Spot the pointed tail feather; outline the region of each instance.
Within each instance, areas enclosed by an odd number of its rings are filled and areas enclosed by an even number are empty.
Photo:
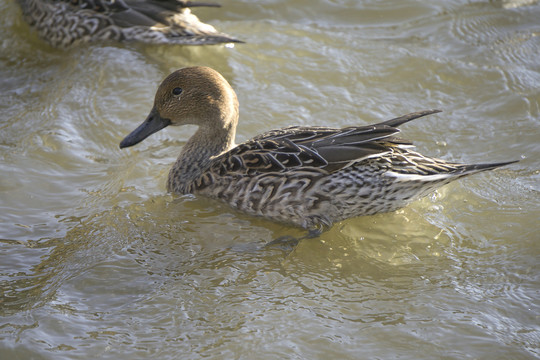
[[[405,115],[389,120],[382,122],[376,125],[385,125],[393,127],[397,127],[405,123],[424,116],[430,115],[436,113],[442,112],[442,110],[433,109],[431,110],[426,110],[412,113]]]
[[[490,163],[478,164],[466,165],[464,171],[465,169],[464,173],[467,174],[484,171],[491,170],[500,167],[508,165],[514,163],[519,162],[519,160],[514,160],[512,161],[503,162],[495,163]]]

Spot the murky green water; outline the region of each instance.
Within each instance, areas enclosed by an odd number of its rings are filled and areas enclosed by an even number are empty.
[[[244,45],[189,48],[114,44],[85,46],[68,51],[53,50],[38,39],[22,21],[14,0],[0,0],[0,340],[0,359],[278,359],[432,359],[528,359],[540,357],[540,4],[536,1],[498,1],[222,0],[223,9],[196,9],[197,14],[220,29],[248,42]],[[129,151],[117,149],[119,141],[148,115],[158,83],[172,70],[189,65],[208,65],[223,73],[237,91],[242,106],[238,142],[265,130],[295,124],[342,126],[375,122],[421,109],[440,108],[445,112],[403,126],[403,136],[414,141],[422,153],[456,161],[483,162],[523,159],[518,164],[458,181],[401,211],[342,222],[318,239],[304,241],[291,253],[278,248],[260,249],[265,243],[283,234],[298,235],[298,230],[242,215],[214,202],[189,196],[173,197],[165,192],[166,174],[192,129],[167,129]]]

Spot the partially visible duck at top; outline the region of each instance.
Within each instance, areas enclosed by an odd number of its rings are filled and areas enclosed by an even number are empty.
[[[191,13],[190,7],[203,6],[219,7],[218,4],[180,0],[17,0],[22,9],[24,19],[37,31],[38,35],[54,47],[67,48],[82,43],[111,40],[118,41],[135,41],[154,44],[204,45],[241,42],[223,33],[219,32],[212,26],[204,23]]]
[[[430,110],[413,113],[373,125],[338,128],[319,126],[294,126],[266,132],[238,145],[234,143],[239,113],[239,105],[235,93],[227,81],[218,72],[206,67],[191,67],[178,70],[168,76],[157,89],[153,107],[145,121],[120,142],[120,148],[133,146],[166,126],[197,125],[198,129],[185,145],[169,174],[167,185],[169,191],[181,194],[190,193],[220,200],[245,213],[302,227],[316,234],[336,222],[352,217],[394,211],[432,192],[439,187],[464,176],[509,164],[514,161],[483,164],[461,164],[428,157],[414,151],[412,143],[394,136],[399,132],[397,127],[416,118],[439,112],[439,110]]]

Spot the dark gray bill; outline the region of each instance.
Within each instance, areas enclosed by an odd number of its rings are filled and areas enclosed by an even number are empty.
[[[154,107],[144,122],[138,127],[123,139],[120,144],[120,148],[124,148],[129,147],[135,145],[154,133],[168,126],[172,122],[168,119],[163,119],[155,109]]]

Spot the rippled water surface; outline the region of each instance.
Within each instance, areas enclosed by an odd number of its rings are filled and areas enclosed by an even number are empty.
[[[47,47],[26,25],[14,0],[0,0],[0,359],[279,359],[392,359],[531,359],[540,357],[540,3],[532,0],[511,1],[223,0],[221,9],[195,9],[195,13],[221,30],[247,42],[233,47],[173,47],[130,44],[96,44],[63,51]],[[261,246],[282,235],[301,236],[299,230],[242,215],[219,203],[191,196],[172,196],[164,189],[168,170],[193,128],[168,128],[132,149],[120,150],[117,143],[148,115],[157,85],[171,70],[190,65],[208,65],[223,73],[237,91],[241,105],[238,142],[265,130],[294,124],[342,126],[375,122],[421,109],[440,108],[445,112],[403,126],[403,136],[413,140],[422,153],[455,161],[484,162],[522,159],[520,163],[458,181],[398,212],[353,219],[339,223],[319,238],[303,241],[293,250]]]

